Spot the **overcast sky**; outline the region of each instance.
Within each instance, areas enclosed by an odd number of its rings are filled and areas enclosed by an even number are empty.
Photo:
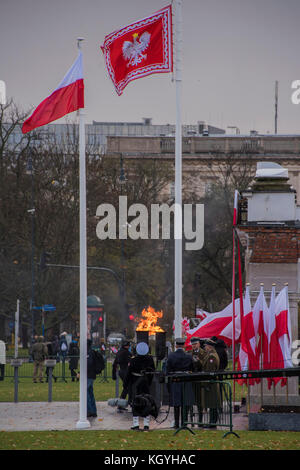
[[[274,95],[275,79],[279,82],[278,133],[300,133],[300,105],[292,104],[291,98],[292,92],[291,83],[300,78],[300,0],[183,0],[183,124],[195,124],[200,120],[205,120],[209,124],[224,128],[231,125],[238,126],[243,134],[253,129],[263,132],[274,132]],[[116,93],[106,70],[100,46],[105,36],[113,31],[153,13],[171,2],[160,0],[0,0],[0,80],[5,80],[8,97],[12,97],[23,110],[37,105],[55,89],[77,56],[76,37],[81,36],[86,39],[82,46],[84,64],[86,121],[141,121],[143,117],[151,117],[154,124],[175,123],[175,85],[170,74],[158,74],[131,82],[119,98]]]

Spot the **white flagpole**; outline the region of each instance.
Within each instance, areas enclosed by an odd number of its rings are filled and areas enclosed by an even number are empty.
[[[85,149],[85,130],[84,111],[81,107],[79,110],[79,167],[80,189],[80,399],[79,420],[76,425],[76,429],[84,429],[90,427],[90,423],[87,419],[87,276],[86,231],[86,172]],[[83,38],[78,38],[77,41],[79,50],[81,49],[80,45]]]
[[[175,13],[175,63],[176,103],[176,126],[175,149],[175,235],[175,271],[174,275],[175,283],[174,287],[175,291],[175,306],[174,331],[175,337],[182,337],[182,139],[181,116],[182,75],[182,0],[176,0]]]

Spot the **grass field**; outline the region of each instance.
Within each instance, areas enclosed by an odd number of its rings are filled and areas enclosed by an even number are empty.
[[[135,450],[163,450],[167,451],[178,450],[300,450],[300,435],[296,432],[270,432],[239,431],[239,438],[232,435],[223,438],[224,432],[220,431],[199,430],[194,435],[184,430],[175,435],[173,431],[161,431],[157,430],[148,432],[122,431],[80,431],[2,432],[0,436],[0,450],[122,450],[126,451]]]
[[[33,363],[24,363],[20,369],[20,374],[18,386],[18,401],[22,402],[27,401],[48,401],[48,384],[42,383],[33,384],[32,380],[33,370]],[[58,363],[55,367],[54,372],[58,377],[56,382],[53,381],[52,392],[52,401],[75,401],[79,400],[79,382],[71,382],[70,370],[66,362],[64,373],[62,373],[62,363]],[[94,388],[96,401],[103,401],[116,396],[116,383],[112,379],[112,363],[108,362],[106,371],[107,379],[103,378],[103,373],[95,379]],[[14,402],[14,372],[11,365],[7,363],[6,367],[5,380],[0,382],[0,402],[7,401]],[[235,401],[239,401],[242,395],[245,396],[247,390],[235,384]],[[119,390],[121,393],[121,382],[120,380]],[[44,382],[46,378],[44,369]],[[62,376],[65,376],[65,380],[63,380]]]
[[[18,402],[42,401],[48,401],[48,383],[33,383],[31,378],[21,378],[18,385]],[[52,392],[52,401],[79,401],[79,382],[71,382],[70,378],[66,383],[58,379],[56,383],[53,383]],[[96,401],[105,401],[111,398],[115,397],[115,382],[110,379],[108,382],[102,382],[97,378],[94,384],[94,392]],[[4,381],[0,382],[0,402],[14,402],[14,383],[12,378],[6,378]]]

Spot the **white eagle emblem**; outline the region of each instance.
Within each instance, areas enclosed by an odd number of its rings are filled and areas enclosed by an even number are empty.
[[[133,42],[128,41],[124,41],[122,49],[123,53],[123,57],[127,60],[129,60],[127,67],[132,66],[138,65],[142,60],[146,59],[147,55],[142,53],[148,48],[150,41],[151,34],[145,31],[138,40],[138,33],[133,33]]]

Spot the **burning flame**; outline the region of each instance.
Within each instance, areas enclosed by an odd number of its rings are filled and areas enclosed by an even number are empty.
[[[164,332],[164,331],[161,327],[157,325],[157,322],[158,318],[162,318],[163,316],[163,311],[155,311],[155,309],[149,306],[147,307],[149,308],[143,310],[141,314],[143,318],[140,321],[136,329],[136,331],[149,331],[149,336],[153,335],[157,332]]]

